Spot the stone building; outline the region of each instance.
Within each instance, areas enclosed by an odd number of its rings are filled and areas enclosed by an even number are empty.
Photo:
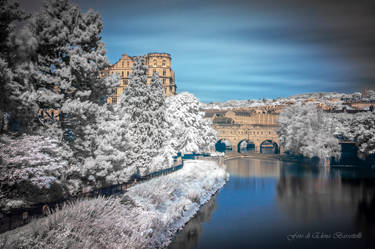
[[[352,103],[348,103],[348,107],[349,106],[356,110],[369,110],[373,111],[374,110],[375,102],[375,101],[357,101],[359,102]]]
[[[165,91],[166,96],[176,95],[175,73],[171,68],[171,55],[167,53],[149,53],[145,56],[146,60],[146,63],[149,69],[147,83],[150,84],[151,78],[154,72],[158,73],[164,85]],[[135,58],[126,54],[122,54],[121,58],[117,62],[113,64],[107,69],[102,74],[110,74],[119,73],[121,80],[120,85],[113,96],[108,97],[107,102],[110,103],[117,103],[118,98],[120,97],[123,92],[125,87],[129,84],[130,76],[132,71],[133,59]]]

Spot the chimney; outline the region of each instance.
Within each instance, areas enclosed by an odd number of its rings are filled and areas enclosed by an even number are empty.
[[[366,89],[364,88],[362,88],[362,94],[361,98],[364,99],[362,98],[367,98],[367,96]]]

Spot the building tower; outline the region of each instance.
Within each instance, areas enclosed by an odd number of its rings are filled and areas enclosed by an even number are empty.
[[[145,56],[147,65],[149,69],[148,74],[147,84],[150,84],[153,73],[156,72],[158,73],[163,83],[165,91],[166,96],[176,95],[176,88],[174,71],[171,68],[171,55],[167,53],[150,53]],[[122,57],[115,63],[107,68],[102,74],[110,74],[119,73],[120,77],[120,86],[116,90],[115,94],[107,98],[107,103],[116,103],[123,92],[125,87],[129,84],[130,77],[129,77],[132,71],[132,68],[134,57],[129,56],[126,54],[122,54]]]
[[[365,88],[362,88],[362,94],[361,98],[364,99],[362,98],[367,98],[367,93]]]

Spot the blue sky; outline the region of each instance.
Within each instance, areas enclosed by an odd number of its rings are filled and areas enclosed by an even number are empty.
[[[231,99],[270,98],[282,97],[305,92],[330,91],[346,92],[360,91],[362,87],[371,88],[374,84],[375,54],[372,47],[375,40],[374,30],[375,18],[372,14],[375,9],[371,0],[354,1],[348,0],[316,0],[312,1],[294,0],[248,0],[235,0],[229,1],[217,0],[195,1],[188,0],[132,1],[111,0],[103,1],[76,0],[75,3],[85,10],[92,8],[101,13],[104,24],[103,39],[106,45],[108,57],[111,63],[117,62],[123,52],[132,56],[145,54],[149,52],[169,52],[172,56],[172,64],[175,71],[178,91],[188,91],[194,93],[202,102],[223,101]]]

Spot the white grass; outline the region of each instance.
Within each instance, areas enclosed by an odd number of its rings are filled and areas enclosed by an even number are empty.
[[[186,161],[183,169],[168,175],[153,179],[130,188],[128,192],[120,198],[99,198],[72,203],[45,218],[34,221],[28,225],[7,233],[0,236],[0,247],[9,248],[41,248],[45,249],[54,248],[161,248],[167,247],[176,231],[181,228],[198,210],[201,205],[208,201],[213,194],[224,185],[229,175],[223,168],[211,161],[197,161]]]

